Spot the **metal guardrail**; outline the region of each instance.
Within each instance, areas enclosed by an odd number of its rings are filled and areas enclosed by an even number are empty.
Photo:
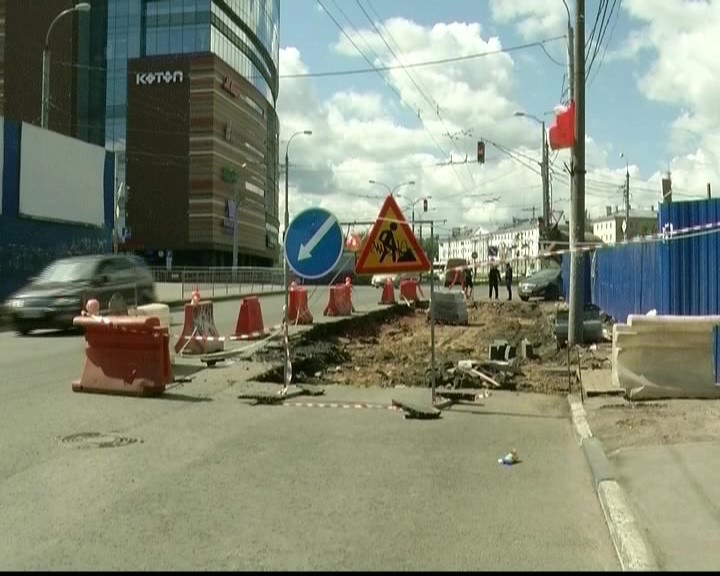
[[[265,292],[283,289],[283,268],[238,267],[235,273],[231,267],[223,268],[182,268],[169,270],[155,267],[151,270],[155,283],[173,283],[181,285],[181,295],[183,299],[190,297],[193,290],[197,288],[201,294],[213,297],[220,295],[245,294],[259,292]]]

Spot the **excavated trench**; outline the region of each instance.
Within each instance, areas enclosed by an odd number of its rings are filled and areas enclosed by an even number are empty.
[[[371,345],[376,343],[383,326],[400,318],[415,315],[415,309],[405,306],[399,305],[389,307],[360,316],[356,316],[333,322],[315,325],[297,339],[291,340],[292,382],[310,384],[324,382],[324,374],[352,361],[352,355],[346,350],[345,345],[352,341]],[[274,365],[255,379],[261,382],[282,384],[284,380],[283,355],[282,343],[276,342],[256,353],[253,359]]]

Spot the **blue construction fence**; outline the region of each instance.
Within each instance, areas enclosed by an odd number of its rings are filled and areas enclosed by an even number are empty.
[[[659,314],[680,315],[720,315],[720,199],[666,203],[658,207],[658,231],[665,231],[665,239],[639,240],[625,245],[601,247],[588,255],[585,268],[586,297],[617,321],[625,322],[629,314],[644,314],[653,309]],[[563,278],[565,286],[569,277],[569,256],[563,257]],[[684,230],[693,227],[703,228],[695,231]]]

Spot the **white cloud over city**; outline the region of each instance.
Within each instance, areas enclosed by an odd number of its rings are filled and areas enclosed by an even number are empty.
[[[402,189],[401,207],[410,200],[432,195],[433,219],[447,219],[448,225],[491,228],[509,221],[514,216],[528,217],[532,206],[541,211],[541,182],[537,164],[540,157],[540,126],[533,121],[512,116],[517,109],[515,58],[510,52],[483,57],[482,67],[472,60],[386,71],[387,82],[393,87],[360,93],[347,88],[323,98],[318,93],[318,78],[282,78],[278,106],[283,140],[297,131],[312,129],[313,135],[294,138],[290,152],[290,215],[317,204],[331,209],[342,221],[374,219],[386,192],[381,186],[368,184],[371,178],[391,186],[414,179],[416,186]],[[635,58],[641,51],[652,55],[652,66],[638,75],[640,88],[648,98],[678,107],[673,133],[677,152],[670,165],[677,190],[704,190],[705,181],[716,179],[720,144],[720,108],[714,105],[720,82],[720,65],[712,39],[720,33],[720,7],[697,2],[689,10],[678,10],[679,1],[625,0],[624,9],[638,30],[612,57]],[[440,23],[428,28],[402,18],[391,18],[380,28],[397,58],[375,30],[348,31],[350,37],[367,51],[366,41],[377,54],[373,65],[398,65],[496,51],[504,46],[501,38],[490,36],[479,23]],[[587,134],[588,194],[586,204],[594,215],[602,211],[604,206],[619,204],[625,167],[618,169],[617,151],[609,145],[600,146]],[[491,0],[492,14],[499,23],[516,25],[520,35],[531,40],[561,32],[567,20],[564,9],[549,17],[538,0],[506,2]],[[658,199],[660,174],[641,174],[632,165],[633,204],[647,209]],[[568,204],[568,179],[563,166],[570,161],[567,150],[554,157],[554,208],[566,211]],[[438,166],[449,158],[474,160],[476,140],[481,137],[514,150],[527,167],[488,144],[484,167],[474,163]],[[280,75],[311,73],[296,47],[281,49]],[[346,37],[340,34],[332,50],[348,59],[349,67],[362,68],[368,65]],[[421,111],[422,124],[409,113],[398,114],[401,108]],[[461,135],[471,128],[472,137]]]

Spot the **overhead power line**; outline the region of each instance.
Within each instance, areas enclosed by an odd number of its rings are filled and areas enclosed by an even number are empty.
[[[567,37],[562,35],[533,42],[475,54],[412,63],[382,66],[374,66],[370,68],[355,69],[339,71],[314,72],[290,74],[280,74],[279,78],[293,78],[316,77],[339,76],[347,75],[364,74],[407,68],[413,68],[431,66],[453,63],[471,60],[489,56],[529,49],[543,46],[548,43],[564,39]]]
[[[405,66],[399,55],[401,51],[400,47],[393,37],[389,30],[381,23],[386,32],[397,48],[397,53],[390,45],[378,27],[363,6],[360,0],[355,0],[358,6],[364,14],[366,18],[397,62],[401,65],[403,71],[428,104],[437,117],[446,133],[450,131],[440,113],[440,107],[436,100],[427,93],[426,87],[420,85],[423,81],[418,77],[417,82],[414,76]],[[467,164],[466,168],[471,179],[473,186],[477,186],[473,172]],[[456,152],[461,152],[456,145]]]
[[[373,62],[369,59],[365,53],[361,50],[348,33],[338,21],[327,9],[321,0],[317,0],[318,4],[322,7],[324,11],[331,19],[341,32],[349,41],[357,51],[366,61],[372,67],[372,71],[378,74],[383,81],[398,97],[402,103],[409,104],[403,98],[399,90],[385,77],[381,68],[374,66]],[[417,118],[420,123],[428,134],[435,145],[445,158],[449,155],[444,149],[430,129],[424,123],[418,110]],[[461,185],[464,186],[456,167],[453,165],[453,170]],[[344,14],[335,1],[333,1],[338,9]],[[345,18],[349,21],[349,19],[345,14]]]

